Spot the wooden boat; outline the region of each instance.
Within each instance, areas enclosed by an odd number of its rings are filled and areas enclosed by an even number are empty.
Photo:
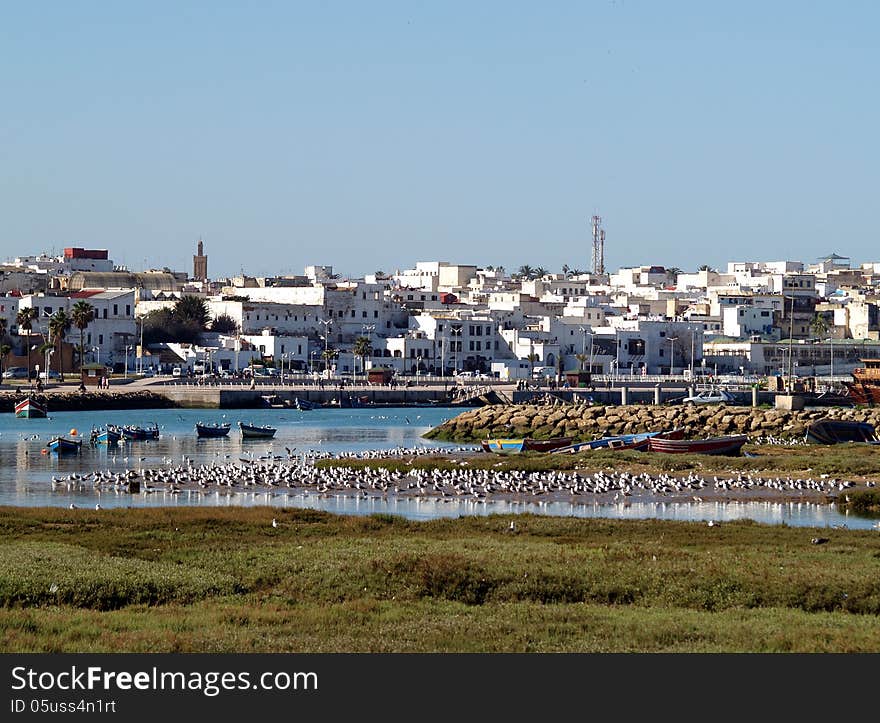
[[[159,430],[158,425],[154,423],[153,427],[143,427],[135,425],[127,425],[120,427],[107,427],[120,433],[125,440],[147,440],[159,438]]]
[[[805,437],[807,442],[818,444],[836,444],[848,442],[859,442],[878,443],[875,427],[871,423],[852,421],[824,419],[810,424],[807,428]]]
[[[523,447],[522,451],[551,452],[568,445],[572,443],[572,437],[558,437],[542,440],[530,438],[523,439]]]
[[[122,437],[122,433],[118,429],[111,426],[109,426],[105,429],[93,429],[90,436],[90,442],[93,444],[106,444],[110,445],[118,443]]]
[[[46,446],[49,450],[51,452],[59,454],[74,454],[80,452],[82,445],[82,440],[73,440],[62,437],[56,437],[48,442]]]
[[[860,359],[864,367],[854,369],[851,373],[853,380],[849,382],[844,382],[852,402],[857,405],[873,406],[880,403],[880,359]]]
[[[487,439],[481,441],[481,445],[484,451],[505,454],[523,452],[523,447],[524,439]]]
[[[673,429],[675,430],[653,432],[635,433],[610,436],[588,441],[575,443],[556,450],[556,452],[575,453],[597,449],[646,451],[652,438],[674,439],[682,439],[684,435],[684,429]]]
[[[47,408],[45,404],[38,401],[31,394],[14,405],[15,418],[45,418],[47,415]]]
[[[230,423],[224,423],[222,424],[197,422],[195,425],[198,437],[203,438],[210,438],[223,437],[228,435],[231,426]]]
[[[278,429],[268,426],[262,426],[249,424],[239,421],[238,425],[240,429],[242,438],[273,438],[277,430]]]
[[[294,401],[295,407],[301,411],[308,411],[316,409],[322,407],[319,403],[311,401],[297,397]]]
[[[739,454],[742,447],[748,440],[748,435],[728,435],[730,436],[715,437],[698,440],[682,440],[662,439],[655,437],[650,438],[648,448],[652,452],[671,453],[675,454],[688,453],[735,456]]]

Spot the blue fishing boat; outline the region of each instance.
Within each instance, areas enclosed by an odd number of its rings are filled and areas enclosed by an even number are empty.
[[[647,451],[652,439],[682,439],[684,435],[683,429],[665,431],[636,433],[608,436],[593,440],[575,443],[555,450],[556,452],[575,453],[599,449],[616,450],[628,450]]]
[[[255,425],[239,421],[238,425],[240,429],[242,438],[257,438],[264,439],[273,437],[278,429],[268,426]]]
[[[487,439],[481,441],[481,445],[484,451],[504,454],[519,453],[523,451],[524,439],[520,438],[518,439]]]
[[[195,424],[198,437],[203,438],[211,438],[224,437],[228,435],[231,427],[230,423],[222,423],[224,424],[198,422]]]
[[[159,438],[159,430],[158,426],[155,422],[152,427],[143,427],[136,425],[127,425],[120,427],[112,427],[113,431],[118,431],[125,440],[147,440]]]
[[[82,440],[73,440],[62,437],[56,437],[48,442],[46,446],[50,452],[58,454],[75,454],[80,452],[82,444]]]
[[[116,444],[122,439],[122,434],[118,429],[111,426],[109,426],[105,429],[93,429],[90,436],[90,442],[93,444],[107,444],[109,445]]]

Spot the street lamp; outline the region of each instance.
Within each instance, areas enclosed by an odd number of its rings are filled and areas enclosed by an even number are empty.
[[[674,344],[676,340],[677,342],[677,337],[669,337],[670,347],[670,370],[669,372],[670,376],[674,376]]]
[[[284,384],[284,374],[285,362],[288,358],[288,353],[284,352],[281,357],[281,381],[282,387]]]
[[[310,351],[309,358],[309,369],[311,374],[314,374],[314,356],[316,352],[314,349]]]
[[[333,322],[333,319],[327,319],[319,318],[319,322],[323,324],[325,328],[324,339],[325,344],[324,353],[325,365],[328,372],[326,376],[329,380],[329,357],[328,353],[329,345],[329,329]]]
[[[100,365],[100,347],[98,346],[93,346],[92,348],[91,346],[91,351],[96,352],[96,363]]]
[[[372,354],[372,332],[375,330],[376,326],[375,324],[363,324],[362,329],[363,333],[367,335],[368,341],[368,345]],[[365,365],[365,358],[363,357],[361,358],[362,364],[362,371],[364,376],[364,380],[366,384],[367,377]]]
[[[132,348],[132,345],[125,345],[125,359],[124,374],[124,378],[127,378],[128,360],[129,354]]]
[[[461,342],[452,341],[454,358],[453,362],[454,370],[454,376],[458,371],[457,362],[458,364],[458,346]],[[462,333],[462,325],[451,325],[450,330],[450,334],[454,337],[456,337],[460,340]]]
[[[56,350],[52,349],[47,349],[45,357],[45,368],[44,372],[46,376],[46,380],[48,383],[49,379],[50,359]]]

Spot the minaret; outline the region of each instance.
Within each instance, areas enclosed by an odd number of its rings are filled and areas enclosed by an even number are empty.
[[[207,281],[207,257],[203,252],[203,243],[200,238],[197,245],[197,253],[193,258],[193,278],[198,281]]]

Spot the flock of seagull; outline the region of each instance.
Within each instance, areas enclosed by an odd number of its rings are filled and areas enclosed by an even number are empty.
[[[330,454],[311,451],[298,454],[287,448],[287,458],[270,453],[231,461],[196,464],[189,457],[175,464],[167,457],[165,467],[133,469],[117,472],[107,470],[52,478],[53,489],[80,491],[89,489],[127,491],[135,479],[139,495],[217,492],[230,495],[257,491],[274,494],[316,494],[320,496],[377,497],[392,495],[485,501],[492,498],[532,498],[543,495],[556,500],[573,499],[586,495],[617,502],[630,497],[660,497],[702,502],[702,495],[734,496],[740,492],[753,496],[769,493],[835,498],[856,484],[852,481],[839,479],[823,474],[818,477],[795,478],[732,472],[725,476],[702,476],[691,472],[684,476],[610,470],[533,472],[471,467],[466,458],[450,469],[411,469],[403,471],[386,467],[317,466],[314,461],[332,456],[339,459],[362,458],[388,458],[422,454],[420,448]],[[444,449],[449,454],[466,449]],[[441,451],[430,448],[431,455]]]

